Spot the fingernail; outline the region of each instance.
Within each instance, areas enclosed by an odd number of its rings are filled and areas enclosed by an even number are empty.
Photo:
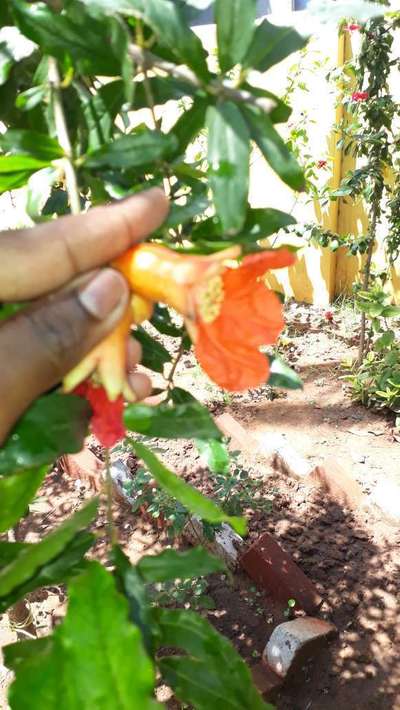
[[[78,298],[81,304],[88,313],[98,320],[104,320],[114,311],[117,306],[128,297],[128,288],[122,276],[117,271],[107,268],[102,270],[78,293]]]

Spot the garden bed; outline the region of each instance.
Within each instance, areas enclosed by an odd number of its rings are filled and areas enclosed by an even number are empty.
[[[316,488],[277,473],[264,457],[241,451],[236,461],[237,470],[250,474],[231,496],[230,505],[240,502],[249,521],[249,542],[255,541],[261,533],[268,530],[312,580],[325,601],[320,615],[337,625],[339,637],[275,697],[278,710],[327,710],[339,707],[393,709],[400,708],[400,671],[398,659],[398,607],[400,596],[399,526],[375,507],[347,510]],[[314,466],[334,456],[360,484],[369,501],[376,486],[384,481],[399,485],[400,447],[391,415],[378,414],[351,403],[343,388],[341,359],[355,353],[352,339],[357,323],[348,309],[333,309],[333,320],[327,319],[322,308],[294,306],[288,308],[289,325],[283,343],[287,358],[297,368],[305,383],[304,391],[272,393],[268,386],[242,395],[224,396],[204,379],[190,356],[185,356],[178,369],[177,383],[195,393],[215,414],[230,413],[258,442],[265,442],[272,433],[281,435]],[[198,604],[210,621],[231,640],[251,666],[259,662],[267,639],[275,626],[285,620],[285,606],[259,591],[241,570],[230,579],[214,574],[206,588],[201,585],[189,596],[184,586],[176,589],[178,603]],[[17,539],[35,542],[75,510],[92,492],[87,482],[67,476],[58,465],[48,478],[29,515],[18,527]],[[119,539],[133,562],[170,544],[162,518],[153,519],[144,508],[133,515],[129,506],[118,500],[115,508]],[[208,495],[216,491],[214,482],[192,443],[158,441],[158,454],[168,465]],[[39,635],[46,633],[65,611],[64,590],[52,588],[35,596],[32,606]],[[95,525],[99,538],[92,554],[103,559],[105,551],[105,517],[101,512]],[[0,629],[0,643],[11,642],[15,636],[4,619]],[[124,455],[134,478],[138,464],[132,455]],[[166,688],[160,688],[160,698],[176,707]],[[180,537],[172,544],[184,544]],[[8,678],[3,672],[3,686]]]

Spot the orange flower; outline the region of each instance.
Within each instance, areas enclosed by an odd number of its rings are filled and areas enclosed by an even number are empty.
[[[222,387],[232,391],[247,389],[267,381],[269,373],[268,359],[259,351],[259,346],[275,343],[284,325],[282,306],[277,296],[265,286],[263,278],[269,269],[286,267],[294,263],[294,256],[287,250],[267,251],[245,257],[239,267],[230,267],[227,261],[239,256],[239,247],[210,256],[191,256],[179,254],[159,245],[146,244],[132,250],[116,261],[114,265],[125,275],[135,293],[152,302],[160,301],[178,310],[185,318],[189,333],[195,345],[196,356],[208,376]]]

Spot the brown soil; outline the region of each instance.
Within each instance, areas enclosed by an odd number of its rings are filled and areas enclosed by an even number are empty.
[[[270,531],[314,582],[324,599],[321,615],[337,624],[339,634],[336,640],[295,678],[290,680],[274,699],[278,710],[335,710],[345,708],[356,710],[400,710],[399,623],[400,579],[399,528],[372,509],[354,513],[331,502],[317,490],[278,474],[262,459],[243,454],[238,462],[263,484],[257,494],[257,503],[244,511],[249,521],[249,542],[266,530]],[[351,313],[335,311],[333,323],[325,320],[323,312],[317,308],[293,306],[289,309],[289,327],[285,343],[286,357],[296,366],[305,382],[305,390],[283,393],[273,400],[269,387],[226,398],[204,378],[190,356],[186,356],[178,370],[178,382],[206,402],[214,413],[228,411],[260,441],[272,432],[284,434],[293,446],[314,464],[333,456],[354,475],[368,495],[377,482],[386,479],[400,483],[400,444],[396,442],[391,416],[374,413],[352,403],[344,390],[339,362],[354,351],[349,334],[356,328]],[[229,637],[250,665],[258,662],[273,627],[285,620],[283,607],[258,591],[246,575],[239,572],[230,581],[217,575],[210,580],[208,592],[215,602],[215,609],[203,612],[220,631]],[[18,539],[38,540],[80,505],[92,493],[84,483],[70,479],[57,467],[47,480],[30,514],[17,531]],[[168,542],[165,531],[132,513],[129,507],[119,501],[115,509],[120,540],[134,563],[141,555],[159,551]],[[159,442],[162,459],[183,476],[208,494],[212,488],[212,480],[191,443]],[[62,589],[53,588],[34,597],[33,609],[39,635],[47,633],[65,611],[65,598]],[[93,554],[104,560],[106,547],[104,514],[100,514],[95,526],[100,537]],[[10,643],[15,637],[4,616],[0,624],[0,644]],[[172,708],[178,707],[164,686],[158,696]],[[10,679],[0,672],[0,690]],[[137,465],[131,456],[130,461],[133,476]]]

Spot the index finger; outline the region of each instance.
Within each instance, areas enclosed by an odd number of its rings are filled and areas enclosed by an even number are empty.
[[[168,213],[168,201],[162,190],[154,188],[109,206],[92,208],[87,214],[65,217],[33,228],[0,233],[0,301],[19,301],[35,298],[59,288],[78,275],[108,263],[128,249],[134,244],[142,240],[162,224]]]

